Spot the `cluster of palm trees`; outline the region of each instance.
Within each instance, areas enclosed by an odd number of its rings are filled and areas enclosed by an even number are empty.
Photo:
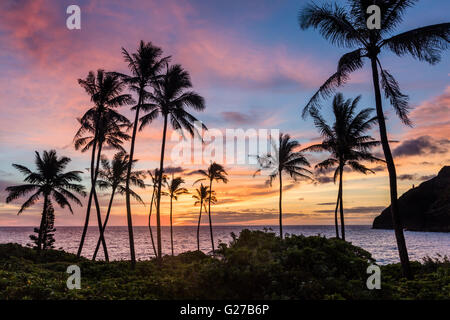
[[[203,208],[208,213],[209,219],[209,225],[212,249],[213,256],[215,252],[211,214],[211,204],[215,204],[217,201],[215,190],[212,190],[212,182],[215,181],[228,182],[227,173],[223,166],[214,162],[209,165],[208,170],[199,170],[195,172],[204,177],[195,181],[194,185],[201,181],[205,180],[209,180],[209,186],[205,186],[202,184],[195,190],[192,196],[195,200],[194,205],[200,207],[199,217],[197,227],[197,247],[200,252],[200,227]],[[157,191],[159,179],[162,179],[161,185],[165,186],[167,191],[161,191],[161,195],[169,197],[170,205],[170,213],[169,217],[170,225],[171,253],[174,256],[173,233],[173,200],[177,201],[179,196],[191,193],[182,185],[186,182],[182,177],[175,177],[172,173],[172,177],[170,178],[165,174],[159,175],[159,169],[156,169],[152,172],[151,170],[147,171],[153,184],[149,185],[153,188],[149,214],[148,227],[155,256],[158,257],[158,253],[155,247],[151,224],[151,220],[153,204],[157,205]],[[208,201],[208,207],[205,206]]]
[[[92,204],[94,202],[100,236],[98,245],[94,254],[94,259],[97,254],[99,246],[103,247],[105,261],[109,258],[104,232],[109,216],[115,192],[125,194],[131,263],[135,266],[135,254],[131,207],[131,197],[142,203],[141,198],[131,189],[131,185],[145,187],[143,180],[144,172],[131,170],[135,163],[134,152],[137,133],[161,116],[163,120],[163,133],[160,166],[154,173],[152,208],[154,199],[156,205],[157,257],[162,257],[161,241],[160,198],[161,200],[164,166],[164,156],[167,130],[169,125],[175,130],[184,129],[194,136],[196,129],[193,123],[199,120],[188,111],[192,109],[198,111],[204,110],[205,104],[203,97],[193,91],[189,73],[177,64],[169,64],[172,57],[162,57],[163,51],[151,43],[141,41],[136,53],[130,53],[122,47],[122,54],[131,74],[108,72],[100,69],[95,73],[91,71],[86,78],[77,80],[89,96],[92,105],[78,120],[80,127],[74,137],[74,148],[83,152],[91,151],[90,170],[90,191],[86,211],[85,221],[77,254],[81,256],[89,223]],[[111,197],[104,223],[103,222],[96,188],[112,188]],[[6,201],[11,201],[34,190],[35,186],[9,188],[10,195]],[[124,106],[130,106],[135,115],[133,123],[117,110]],[[119,151],[110,164],[104,157],[102,153],[105,149],[115,149]],[[25,203],[21,211],[35,202],[39,198],[38,193]],[[178,195],[170,187],[176,187],[176,179],[169,188],[171,200]],[[49,191],[43,192],[45,200],[44,209],[48,206]],[[130,141],[130,149],[128,154],[122,145],[125,141]],[[71,194],[70,199],[81,205],[80,200]],[[55,150],[43,154],[56,157]],[[26,168],[17,165],[18,169],[27,174]],[[25,180],[34,183],[34,174]],[[64,199],[57,193],[54,200]],[[53,172],[48,172],[53,178],[57,178]],[[73,174],[73,179],[79,179],[79,176]],[[131,130],[131,136],[127,133]]]
[[[278,141],[272,141],[273,151],[257,157],[260,168],[255,172],[254,176],[264,170],[268,172],[268,179],[266,183],[271,186],[274,179],[279,178],[279,220],[280,236],[283,237],[282,214],[283,174],[287,175],[295,181],[300,179],[314,181],[313,172],[309,170],[310,164],[303,152],[320,152],[324,151],[330,153],[331,157],[326,159],[315,165],[319,173],[326,172],[330,169],[334,171],[334,182],[339,178],[339,188],[335,212],[335,219],[336,237],[340,239],[337,212],[340,207],[341,238],[345,241],[345,230],[343,200],[343,178],[344,168],[347,166],[352,170],[366,174],[375,172],[367,167],[360,161],[385,162],[371,154],[371,149],[381,144],[366,133],[378,119],[371,116],[373,109],[367,107],[356,114],[356,109],[361,97],[345,100],[342,94],[338,93],[334,97],[332,105],[332,112],[335,119],[332,125],[327,124],[317,108],[311,111],[314,122],[323,138],[321,143],[312,145],[302,149],[298,141],[294,140],[287,134],[281,133]]]
[[[382,102],[381,89],[403,123],[411,125],[408,115],[408,96],[402,93],[393,75],[382,67],[379,56],[384,49],[389,50],[400,56],[407,54],[435,65],[440,59],[440,52],[449,46],[450,22],[423,27],[392,36],[392,32],[402,20],[405,10],[416,2],[412,0],[349,0],[346,8],[335,4],[308,4],[300,11],[299,24],[302,29],[314,28],[334,45],[354,49],[340,58],[336,72],[321,86],[303,109],[303,117],[311,116],[324,141],[303,149],[287,134],[280,134],[271,153],[258,156],[259,170],[269,170],[268,181],[269,186],[277,177],[279,181],[279,214],[280,236],[283,237],[282,216],[283,174],[296,181],[300,179],[315,180],[304,152],[328,152],[331,156],[314,167],[320,172],[334,171],[334,181],[339,180],[335,212],[336,237],[345,240],[343,197],[343,175],[346,170],[352,170],[366,174],[374,172],[364,165],[363,161],[386,163],[389,175],[393,223],[404,276],[411,277],[408,254],[398,210],[396,170],[390,148]],[[100,233],[93,259],[102,245],[106,261],[108,254],[104,233],[116,192],[125,195],[131,264],[136,264],[131,206],[131,196],[138,202],[144,202],[131,187],[146,188],[144,181],[147,174],[151,179],[152,194],[148,223],[154,254],[159,259],[162,255],[161,228],[161,196],[169,196],[170,209],[171,251],[173,255],[173,241],[172,222],[173,200],[188,192],[181,177],[169,177],[164,172],[164,158],[168,126],[176,130],[184,129],[193,136],[197,133],[194,123],[198,119],[188,111],[203,111],[206,105],[203,97],[193,91],[189,73],[177,64],[170,64],[171,56],[163,56],[163,51],[149,42],[141,41],[136,52],[132,54],[122,47],[122,55],[129,68],[129,74],[99,70],[88,74],[85,79],[79,79],[79,83],[90,97],[92,105],[78,121],[80,125],[74,139],[75,148],[83,152],[90,151],[90,189],[84,225],[77,256],[82,254],[93,201]],[[44,200],[43,218],[53,199],[62,207],[68,206],[72,212],[69,200],[81,205],[80,201],[74,193],[85,196],[84,187],[75,183],[81,180],[79,171],[62,172],[70,160],[64,157],[58,158],[55,151],[45,151],[43,157],[36,153],[37,172],[33,172],[24,166],[13,164],[25,176],[26,185],[9,187],[7,202],[28,194],[33,194],[22,206],[19,213],[34,204],[42,196]],[[320,100],[332,96],[337,88],[347,82],[352,72],[363,67],[365,58],[370,60],[375,98],[376,116],[371,115],[375,109],[367,108],[357,111],[360,97],[346,100],[340,92],[335,95],[331,107],[335,119],[333,124],[327,124],[320,112],[323,104]],[[133,170],[135,163],[135,145],[138,132],[154,122],[160,116],[163,123],[162,141],[159,168],[146,172]],[[211,217],[211,205],[217,201],[212,182],[228,182],[226,171],[222,165],[213,162],[207,169],[197,171],[203,177],[195,182],[206,181],[208,185],[201,183],[193,196],[200,208],[197,232],[197,248],[200,249],[199,230],[203,210],[208,211],[212,251],[214,255],[214,242]],[[381,29],[368,29],[366,7],[377,4],[382,12]],[[96,188],[111,189],[109,205],[103,222]],[[118,107],[130,106],[135,115],[132,122],[118,112]],[[112,161],[108,161],[101,152],[107,148],[119,150]],[[373,156],[370,149],[382,145],[385,160]],[[377,123],[381,141],[376,140],[366,133]],[[156,244],[152,233],[151,220],[153,208],[156,207]],[[125,141],[131,142],[128,153],[123,146]],[[338,210],[340,214],[341,230],[339,234]]]
[[[384,161],[373,156],[369,151],[380,144],[366,133],[376,121],[376,117],[371,116],[373,109],[368,108],[356,113],[356,109],[360,98],[345,100],[340,92],[334,98],[332,108],[335,120],[332,126],[328,125],[317,110],[311,113],[315,123],[324,138],[322,142],[300,150],[301,145],[287,134],[280,133],[278,144],[273,140],[273,152],[257,157],[261,168],[255,174],[263,170],[270,170],[267,183],[271,186],[274,179],[279,178],[279,220],[280,236],[283,237],[282,209],[283,175],[287,174],[295,181],[302,179],[314,181],[313,172],[306,168],[311,165],[303,153],[309,151],[328,151],[332,156],[314,166],[320,171],[336,167],[334,177],[339,177],[339,189],[335,215],[336,235],[339,239],[337,215],[340,206],[341,228],[342,239],[345,240],[343,200],[343,171],[346,164],[352,169],[363,173],[374,172],[359,162],[364,161]],[[95,173],[90,175],[96,180],[91,190],[91,197],[98,206],[97,188],[101,190],[110,189],[110,196],[104,222],[101,218],[100,207],[96,207],[100,233],[92,259],[96,259],[100,246],[103,246],[105,260],[109,259],[104,233],[109,219],[115,195],[125,195],[129,193],[137,202],[145,204],[138,193],[126,185],[129,166],[133,168],[138,160],[131,160],[129,155],[124,151],[121,142],[128,139],[129,135],[117,129],[116,124],[107,126],[114,130],[104,129],[98,131],[109,133],[106,139],[100,134],[98,145],[100,149],[104,142],[109,146],[114,146],[119,150],[110,162],[104,155],[97,153],[95,160]],[[152,170],[130,170],[129,186],[145,189],[148,185],[153,188],[150,206],[148,225],[153,249],[155,256],[159,257],[152,232],[151,221],[153,206],[158,206],[157,198],[159,182],[161,178],[161,196],[168,196],[170,205],[170,231],[171,253],[174,254],[173,233],[173,200],[178,200],[178,196],[190,193],[184,186],[185,182],[184,178],[160,173],[160,169]],[[195,205],[199,205],[200,209],[197,228],[197,247],[200,251],[200,241],[199,237],[201,220],[203,210],[208,213],[212,252],[214,256],[214,240],[211,215],[211,204],[218,202],[213,187],[213,182],[228,183],[227,172],[223,166],[214,162],[205,170],[195,171],[202,177],[194,182],[194,184],[205,181],[208,185],[201,184],[194,192]],[[75,140],[76,149],[83,145],[83,150],[88,150],[89,146],[95,144],[92,134],[82,134],[85,127],[83,125],[77,133]],[[52,157],[56,157],[56,151],[45,152],[43,161],[37,161],[41,166],[50,168],[50,172],[42,171],[51,185],[57,185],[52,181],[59,178],[53,175],[52,166],[46,164]],[[16,186],[6,189],[11,192],[8,202],[18,197]],[[22,166],[13,164],[23,172],[29,172]],[[148,175],[151,179],[151,184],[147,185],[144,181]],[[71,195],[70,199],[81,205],[79,200]],[[44,211],[49,205],[44,201]],[[29,200],[24,204],[24,208],[28,207]],[[125,128],[130,128],[124,120]],[[116,115],[114,119],[123,119]],[[82,241],[85,235],[83,228]]]
[[[93,106],[79,119],[80,127],[75,137],[75,147],[84,151],[91,149],[91,190],[88,202],[84,227],[78,251],[78,257],[82,252],[89,220],[92,198],[96,208],[100,239],[107,261],[108,255],[96,189],[100,170],[99,165],[102,154],[102,148],[106,145],[124,152],[122,145],[124,141],[130,140],[130,149],[127,154],[121,153],[114,159],[113,164],[124,170],[118,177],[108,177],[115,181],[108,181],[115,192],[117,188],[125,194],[128,230],[131,261],[134,266],[136,260],[135,253],[131,206],[131,196],[138,200],[137,195],[131,189],[131,184],[143,187],[144,183],[141,178],[142,172],[132,172],[132,168],[135,162],[135,144],[138,131],[142,130],[160,116],[163,118],[163,134],[161,151],[160,168],[155,174],[153,199],[156,205],[157,257],[162,257],[161,244],[160,201],[162,193],[161,189],[163,181],[164,157],[167,130],[169,123],[174,130],[183,129],[194,135],[196,129],[193,124],[198,119],[187,110],[203,111],[205,107],[204,99],[198,94],[191,90],[192,86],[189,74],[178,64],[170,65],[171,57],[162,57],[163,53],[161,49],[152,44],[141,41],[136,53],[130,53],[122,47],[122,54],[131,74],[99,71],[95,74],[91,71],[86,79],[80,79],[79,83],[90,96]],[[117,112],[117,108],[128,104],[134,112],[134,121],[130,122],[127,118]],[[98,187],[104,187],[108,184],[102,183]],[[127,132],[131,129],[131,137]],[[170,194],[172,199],[176,194]],[[108,172],[102,176],[108,176]]]

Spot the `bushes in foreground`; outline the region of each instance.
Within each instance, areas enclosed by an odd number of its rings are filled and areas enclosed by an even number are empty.
[[[35,250],[15,244],[0,245],[0,299],[450,299],[450,262],[447,258],[427,259],[422,263],[412,262],[415,278],[409,281],[401,277],[401,269],[399,263],[381,267],[382,290],[370,290],[366,288],[367,266],[374,262],[369,252],[338,239],[328,239],[319,236],[309,237],[291,235],[282,240],[269,232],[243,230],[238,237],[234,236],[230,244],[221,244],[215,259],[200,252],[188,252],[175,256],[165,256],[159,264],[156,260],[138,262],[135,270],[131,270],[128,261],[103,262],[78,259],[73,255],[61,251],[49,250],[38,255]],[[81,290],[69,290],[66,286],[67,275],[66,270],[72,263],[81,267]]]

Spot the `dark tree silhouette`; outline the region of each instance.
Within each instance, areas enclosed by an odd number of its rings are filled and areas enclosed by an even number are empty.
[[[129,120],[114,110],[121,105],[133,103],[133,100],[129,94],[122,94],[124,85],[116,75],[110,74],[106,74],[101,68],[96,75],[90,71],[86,79],[79,79],[78,82],[90,96],[94,106],[91,108],[79,119],[80,127],[74,138],[75,149],[81,149],[83,153],[91,148],[91,161],[90,165],[91,187],[87,208],[84,226],[77,254],[78,258],[81,255],[89,222],[92,199],[94,199],[96,208],[98,225],[106,260],[108,261],[108,256],[106,244],[102,230],[101,216],[99,203],[95,187],[98,172],[102,149],[105,143],[113,148],[122,149],[121,145],[122,141],[130,138],[121,130],[129,127]]]
[[[382,67],[379,57],[382,50],[386,49],[399,56],[408,54],[419,60],[434,64],[440,61],[440,53],[449,47],[450,23],[444,23],[421,27],[392,36],[393,31],[399,26],[407,9],[416,3],[416,0],[349,0],[346,8],[330,3],[321,6],[314,4],[308,4],[300,11],[299,22],[302,29],[314,28],[319,30],[320,34],[331,43],[340,47],[351,48],[355,50],[343,55],[339,60],[337,70],[319,89],[313,96],[303,110],[303,116],[307,115],[309,111],[320,107],[319,100],[332,94],[337,87],[343,85],[349,78],[352,72],[363,67],[365,57],[370,60],[380,136],[389,174],[392,219],[404,276],[410,279],[412,278],[408,254],[397,202],[397,182],[395,165],[389,143],[382,103],[380,84],[384,91],[385,95],[403,123],[410,125],[408,100],[408,96],[402,93],[398,83],[391,73]],[[378,5],[381,10],[381,29],[367,29],[367,22],[369,16],[366,12],[369,5]]]
[[[36,173],[22,165],[14,164],[12,166],[26,176],[23,181],[28,184],[6,187],[7,194],[6,203],[8,203],[19,198],[32,194],[22,205],[18,213],[19,214],[36,203],[42,196],[44,201],[42,214],[37,241],[37,249],[40,251],[45,240],[43,235],[50,208],[53,208],[52,199],[62,208],[68,207],[71,213],[73,213],[72,207],[70,201],[82,206],[82,203],[74,193],[78,194],[84,197],[86,194],[82,185],[74,183],[82,180],[80,176],[81,171],[73,171],[63,172],[71,160],[66,157],[58,157],[55,150],[51,150],[43,152],[43,158],[36,150],[35,155]]]
[[[132,162],[134,158],[134,152],[140,111],[145,107],[150,107],[146,102],[147,98],[150,94],[146,89],[158,78],[158,73],[164,64],[170,59],[169,57],[161,58],[162,52],[160,48],[155,46],[150,42],[146,43],[141,41],[136,53],[130,54],[126,49],[122,48],[122,54],[131,72],[131,76],[117,73],[129,87],[131,91],[135,92],[138,96],[138,103],[131,109],[135,111],[135,118],[133,124],[133,128],[129,156],[131,160],[127,169],[126,190],[129,190]],[[130,192],[126,192],[126,199],[127,219],[129,238],[131,261],[133,269],[136,263],[131,211]]]
[[[111,194],[106,215],[102,229],[104,233],[109,219],[114,197],[116,193],[122,195],[126,194],[125,184],[129,159],[129,155],[122,151],[115,154],[113,159],[110,163],[107,158],[103,157],[101,161],[102,168],[99,172],[97,181],[97,185],[101,190],[111,189]],[[144,171],[131,171],[130,184],[140,188],[145,188],[145,184],[143,180],[145,177]],[[144,205],[144,202],[137,193],[130,189],[130,194],[134,199]],[[101,238],[99,237],[92,260],[95,260],[101,243]],[[133,160],[133,166],[137,161],[138,160]]]
[[[214,162],[210,164],[207,170],[199,170],[198,173],[204,177],[194,182],[194,184],[200,181],[205,181],[203,180],[209,181],[209,186],[208,191],[209,189],[208,202],[208,211],[209,221],[210,233],[212,248],[212,253],[214,257],[215,253],[215,249],[214,242],[212,225],[211,210],[211,203],[213,203],[213,198],[214,192],[212,186],[213,181],[226,183],[228,182],[227,173],[223,166]]]
[[[283,184],[282,180],[283,172],[287,174],[296,182],[299,178],[313,180],[309,175],[313,174],[303,166],[310,166],[309,162],[304,156],[302,152],[294,150],[301,148],[298,141],[292,140],[290,136],[287,134],[280,133],[278,144],[272,140],[273,155],[272,153],[256,157],[261,168],[255,172],[254,176],[264,170],[269,170],[269,177],[266,183],[271,186],[274,179],[279,178],[279,217],[280,237],[283,238],[282,221],[282,198]]]
[[[193,123],[198,121],[196,117],[189,113],[186,109],[191,108],[197,111],[203,111],[205,107],[204,99],[198,94],[189,90],[192,86],[191,80],[188,72],[182,69],[181,65],[174,65],[170,66],[166,63],[165,71],[151,84],[154,88],[154,92],[147,95],[148,99],[148,103],[142,105],[142,110],[147,113],[141,119],[140,130],[157,118],[160,114],[163,118],[163,131],[161,151],[158,184],[156,200],[156,210],[158,258],[162,257],[161,252],[161,237],[160,206],[162,178],[164,168],[164,158],[167,129],[169,120],[173,129],[178,130],[184,129],[194,136],[196,129]],[[202,125],[202,128],[206,130],[206,126]]]
[[[199,204],[200,209],[198,222],[197,229],[197,247],[199,252],[200,250],[200,228],[202,213],[202,208],[204,208],[206,212],[207,211],[206,204],[206,200],[210,198],[211,198],[211,203],[215,204],[217,200],[215,196],[215,192],[213,191],[211,195],[208,187],[201,184],[200,187],[195,190],[197,192],[192,197],[198,201],[195,201],[194,206]]]
[[[151,240],[154,253],[155,257],[159,257],[158,256],[155,244],[151,225],[151,220],[153,205],[154,203],[156,207],[156,193],[158,185],[159,171],[157,168],[153,172],[150,170],[147,171],[150,177],[152,182],[150,186],[152,187],[152,195],[149,212],[148,227]],[[167,179],[167,175],[162,176],[163,180],[163,184],[165,184]]]
[[[34,228],[34,233],[38,234],[36,235],[33,234],[29,236],[37,248],[40,240],[39,234],[42,234],[41,239],[42,246],[42,250],[53,249],[55,240],[54,233],[56,230],[54,227],[54,219],[55,219],[53,206],[49,202],[45,215],[45,220],[43,229],[42,233],[41,233],[39,228]],[[32,243],[27,245],[32,246]]]
[[[302,150],[309,151],[320,152],[325,151],[330,153],[331,157],[317,164],[315,167],[321,171],[336,167],[334,174],[334,183],[339,177],[339,189],[335,212],[336,237],[339,238],[337,213],[338,207],[340,207],[341,231],[342,239],[345,240],[345,229],[343,203],[343,174],[346,167],[352,170],[366,174],[370,172],[375,173],[374,171],[364,166],[360,161],[368,161],[373,162],[378,161],[385,162],[373,156],[370,151],[374,147],[379,146],[380,142],[367,135],[367,131],[371,129],[374,124],[376,124],[377,118],[370,116],[375,109],[367,108],[362,110],[356,114],[356,109],[361,96],[354,99],[345,100],[342,94],[338,93],[334,97],[332,105],[332,109],[335,120],[332,126],[329,126],[319,112],[316,109],[311,112],[315,125],[319,130],[324,139],[322,143],[313,145]]]
[[[182,183],[183,185],[185,180],[180,177],[174,177],[172,173],[172,177],[171,179],[166,181],[167,192],[162,192],[163,195],[168,196],[169,196],[170,200],[170,228],[171,248],[171,252],[172,256],[174,255],[173,238],[173,216],[172,212],[173,206],[173,200],[177,201],[179,196],[189,193],[187,189],[183,187],[181,187]]]

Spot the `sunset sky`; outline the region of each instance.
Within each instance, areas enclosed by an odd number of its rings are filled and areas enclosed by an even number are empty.
[[[150,41],[190,72],[195,90],[206,98],[206,111],[194,114],[210,128],[222,130],[237,128],[275,128],[289,134],[304,146],[321,141],[311,119],[301,119],[301,110],[314,92],[336,69],[338,58],[347,51],[332,46],[314,30],[301,31],[297,21],[298,10],[308,1],[230,1],[63,0],[59,1],[33,0],[2,0],[0,4],[0,226],[34,226],[39,224],[42,202],[18,216],[17,212],[24,199],[7,205],[5,187],[21,183],[22,176],[11,167],[12,162],[22,164],[34,169],[34,151],[56,149],[59,154],[71,157],[70,170],[83,170],[84,184],[89,188],[89,154],[74,150],[72,140],[78,126],[77,120],[91,105],[88,97],[76,80],[85,77],[90,70],[127,71],[121,52],[121,46],[134,53],[140,40]],[[405,57],[400,58],[386,52],[380,56],[384,67],[396,76],[403,91],[410,96],[412,128],[403,126],[388,104],[384,101],[390,139],[400,141],[392,145],[398,172],[399,194],[435,175],[443,165],[450,165],[450,61],[448,52],[444,53],[441,62],[434,66]],[[265,185],[263,176],[252,177],[257,166],[225,164],[231,182],[214,186],[219,202],[213,209],[214,224],[277,225],[278,201],[277,181],[272,188]],[[338,189],[329,176],[319,176],[316,184],[306,182],[294,183],[286,177],[284,197],[284,223],[289,224],[333,224],[333,211]],[[367,176],[349,172],[344,174],[344,208],[348,224],[369,224],[389,203],[389,190],[387,172],[381,165],[367,164],[377,172]],[[421,1],[409,10],[398,32],[426,25],[447,22],[450,4],[447,0]],[[153,169],[158,166],[161,145],[162,121],[158,119],[138,134],[135,154],[139,169]],[[345,97],[352,98],[362,94],[360,108],[375,107],[371,77],[367,64],[363,70],[354,74],[348,84],[340,89]],[[198,213],[191,195],[184,195],[175,203],[174,219],[175,225],[194,224]],[[86,208],[76,207],[72,216],[67,209],[56,209],[56,225],[82,226]],[[202,165],[183,165],[180,169],[167,156],[166,165],[185,177],[187,189],[193,190],[192,183],[200,177],[191,172],[207,167],[208,160]],[[133,204],[134,225],[146,225],[151,192],[150,188],[140,192],[148,206]],[[81,30],[67,30],[66,25],[66,7],[75,3],[81,7]],[[125,200],[119,196],[114,203],[110,225],[126,225]],[[312,165],[325,158],[327,154],[306,154]],[[167,198],[163,198],[163,223],[168,224]],[[102,212],[106,212],[108,192],[101,192]],[[329,120],[330,103],[324,100],[322,111]],[[132,114],[127,106],[119,111],[130,118]],[[166,154],[170,155],[174,143],[168,143]],[[370,134],[378,139],[376,127]],[[114,153],[107,150],[106,154],[110,159]]]

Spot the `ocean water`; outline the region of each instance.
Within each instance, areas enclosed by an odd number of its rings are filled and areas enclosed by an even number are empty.
[[[398,253],[393,230],[375,230],[368,226],[346,226],[346,237],[348,241],[369,251],[379,264],[385,264],[399,262]],[[425,256],[436,257],[437,254],[450,256],[450,233],[414,232],[405,230],[405,234],[410,260],[422,260]],[[112,226],[107,228],[105,235],[108,247],[108,252],[111,260],[129,259],[129,244],[127,227]],[[174,226],[174,254],[197,249],[196,226]],[[82,227],[57,227],[55,248],[60,249],[76,254],[82,231]],[[134,228],[136,259],[146,260],[154,256],[148,228],[139,226]],[[29,236],[33,231],[33,227],[0,227],[0,243],[7,243],[11,242],[25,245],[30,242]],[[334,226],[284,226],[284,232],[292,234],[302,234],[306,236],[317,235],[328,237],[334,237]],[[231,239],[230,232],[237,234],[243,229],[262,230],[265,226],[213,226],[215,244],[216,248],[219,242],[228,243]],[[82,255],[91,259],[98,237],[98,227],[89,227]],[[207,252],[211,251],[211,243],[209,235],[209,226],[201,226],[200,235],[200,246],[202,251]],[[170,227],[162,227],[163,253],[170,254]],[[274,226],[266,226],[275,232],[279,229]],[[103,252],[100,248],[98,257],[103,260]],[[153,233],[156,242],[156,229],[153,227]]]

